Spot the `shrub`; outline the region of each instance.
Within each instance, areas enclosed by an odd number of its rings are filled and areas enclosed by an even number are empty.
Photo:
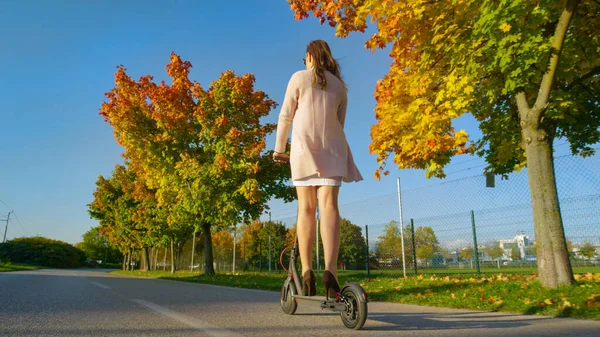
[[[29,238],[17,238],[0,245],[0,260],[9,261],[15,263],[24,263],[48,267],[59,268],[74,268],[83,266],[85,258],[84,252],[65,242],[41,237],[31,237]]]

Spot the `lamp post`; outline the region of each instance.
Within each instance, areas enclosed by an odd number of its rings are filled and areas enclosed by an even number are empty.
[[[272,258],[271,253],[271,213],[272,212],[268,211],[269,219],[268,237],[269,241],[268,245],[269,251],[269,259],[268,263],[269,273],[271,273],[271,262]]]

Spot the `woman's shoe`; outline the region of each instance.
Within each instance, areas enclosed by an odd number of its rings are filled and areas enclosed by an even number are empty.
[[[305,296],[314,296],[316,295],[316,291],[315,276],[312,270],[308,270],[303,274],[302,285],[302,294]]]
[[[332,298],[337,300],[337,296],[340,291],[340,289],[339,285],[337,281],[332,273],[326,270],[323,274],[323,282],[326,289],[326,299]]]

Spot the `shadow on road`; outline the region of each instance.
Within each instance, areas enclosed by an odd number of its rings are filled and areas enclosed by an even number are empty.
[[[532,321],[537,321],[549,319],[540,317],[524,318],[520,315],[503,314],[491,315],[486,312],[469,312],[447,313],[432,313],[426,312],[411,313],[370,312],[367,320],[376,321],[391,324],[383,326],[368,327],[368,321],[365,330],[380,330],[384,331],[393,330],[402,330],[406,331],[415,330],[427,330],[480,329],[497,329],[516,328],[531,325]]]

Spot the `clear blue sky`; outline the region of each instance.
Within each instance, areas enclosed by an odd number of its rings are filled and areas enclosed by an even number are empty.
[[[248,72],[256,74],[256,86],[281,104],[289,76],[303,67],[302,60],[307,42],[312,39],[324,39],[330,43],[335,57],[339,59],[344,77],[349,87],[349,106],[346,131],[357,163],[366,181],[343,186],[340,198],[342,204],[396,193],[396,176],[402,176],[403,187],[408,189],[431,184],[440,184],[438,180],[425,180],[423,172],[399,171],[390,166],[391,175],[378,182],[371,177],[378,164],[368,150],[370,127],[375,121],[373,92],[376,81],[386,73],[390,60],[384,50],[373,55],[362,47],[369,34],[354,34],[345,39],[335,38],[333,29],[313,19],[296,22],[285,0],[237,1],[41,1],[15,0],[0,2],[0,198],[0,220],[13,208],[20,222],[11,221],[7,237],[41,235],[74,243],[80,241],[83,233],[97,223],[88,217],[86,205],[91,202],[97,175],[110,175],[115,164],[122,163],[122,150],[115,142],[111,129],[98,114],[105,92],[112,88],[116,66],[123,64],[134,79],[150,73],[158,81],[166,78],[165,66],[172,50],[193,63],[191,77],[206,86],[223,71],[232,69],[239,74]],[[467,157],[455,160],[448,172],[461,171],[448,176],[452,179],[481,173],[482,167],[467,168],[480,165],[484,162]],[[471,118],[464,118],[457,123],[477,138],[480,134]],[[296,206],[274,203],[273,215],[281,217]],[[278,111],[274,110],[265,122],[276,122]],[[272,134],[267,145],[272,148]]]

